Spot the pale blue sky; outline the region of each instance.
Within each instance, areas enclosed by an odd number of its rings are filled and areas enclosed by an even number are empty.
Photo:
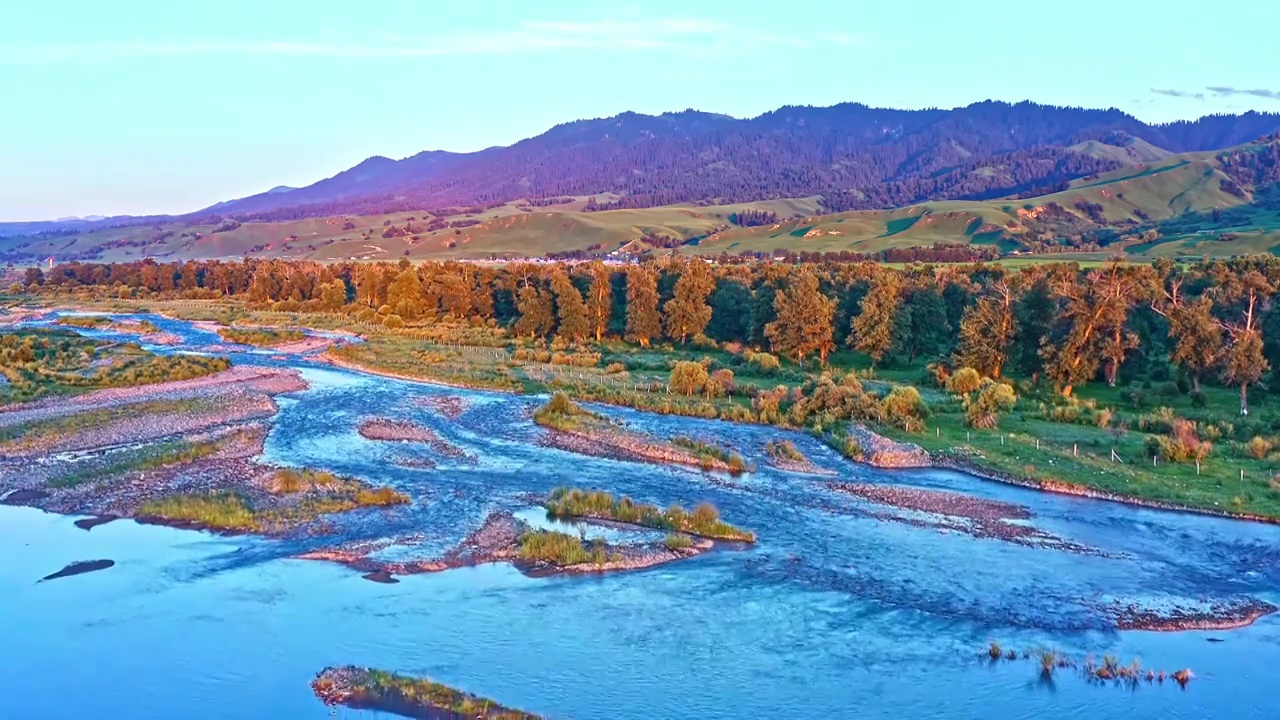
[[[651,113],[692,108],[748,117],[784,104],[828,105],[848,100],[895,107],[954,106],[989,98],[1124,109],[1147,121],[1158,121],[1249,109],[1280,111],[1280,47],[1253,29],[1274,28],[1280,14],[1273,0],[1222,0],[1212,3],[1142,0],[1078,0],[1050,5],[1023,0],[761,1],[530,2],[393,0],[44,1],[0,3],[0,221],[41,219],[67,215],[184,212],[279,185],[305,185],[376,154],[399,158],[426,149],[473,150],[534,135],[559,122],[632,110]]]

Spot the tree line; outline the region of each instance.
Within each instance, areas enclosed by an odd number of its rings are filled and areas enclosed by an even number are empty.
[[[1072,263],[1044,263],[1012,271],[993,264],[889,267],[873,262],[749,263],[724,265],[697,258],[674,258],[619,267],[600,262],[481,265],[463,262],[335,264],[267,260],[61,265],[46,273],[35,267],[25,271],[25,290],[96,288],[124,296],[157,294],[199,298],[235,297],[280,310],[344,311],[392,327],[448,320],[507,327],[514,336],[575,345],[614,337],[646,348],[655,343],[707,346],[727,343],[770,351],[800,364],[825,364],[834,351],[851,350],[866,356],[875,368],[929,363],[939,368],[970,367],[991,379],[1013,375],[1054,386],[1065,397],[1087,382],[1119,383],[1137,378],[1181,379],[1196,393],[1204,381],[1238,388],[1241,414],[1247,413],[1249,392],[1280,364],[1280,312],[1274,303],[1280,283],[1280,258],[1258,256],[1181,266],[1165,260],[1146,265],[1113,262],[1089,270]]]

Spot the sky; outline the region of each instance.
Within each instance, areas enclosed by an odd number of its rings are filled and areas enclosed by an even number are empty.
[[[653,113],[691,108],[748,118],[783,105],[829,105],[850,100],[885,107],[953,107],[987,99],[1120,108],[1150,123],[1246,109],[1280,111],[1280,45],[1250,34],[1249,27],[1274,27],[1280,12],[1273,0],[1222,0],[1209,4],[1178,0],[1077,0],[1067,5],[1008,0],[931,0],[649,1],[341,0],[163,0],[0,2],[0,222],[72,216],[187,212],[282,185],[303,186],[378,154],[398,159],[428,149],[467,151],[516,142],[563,122],[631,111]]]

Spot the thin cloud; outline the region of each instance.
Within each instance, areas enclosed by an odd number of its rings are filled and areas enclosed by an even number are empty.
[[[519,24],[515,29],[490,33],[457,35],[415,43],[405,40],[377,44],[340,42],[335,40],[311,41],[275,40],[196,40],[184,42],[143,40],[58,44],[0,48],[0,64],[30,64],[207,55],[357,58],[421,58],[478,55],[507,55],[580,49],[637,50],[696,48],[717,42],[739,47],[749,44],[784,44],[796,47],[810,47],[816,44],[855,45],[856,39],[846,35],[820,35],[809,39],[795,38],[693,18],[662,18],[625,21],[607,20],[578,22],[532,21]]]
[[[1188,98],[1203,101],[1205,97],[1204,93],[1195,93],[1173,89],[1157,89],[1153,88],[1150,92],[1160,95],[1177,98]]]
[[[1280,91],[1276,91],[1263,89],[1240,89],[1228,86],[1210,86],[1206,88],[1217,97],[1249,96],[1274,100],[1280,100]]]

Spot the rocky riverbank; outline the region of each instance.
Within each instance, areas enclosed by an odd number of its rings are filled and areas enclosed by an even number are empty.
[[[591,562],[568,565],[529,563],[522,563],[522,570],[532,575],[553,574],[586,574],[640,570],[700,555],[713,549],[717,543],[704,538],[693,537],[687,547],[668,547],[660,543],[647,543],[639,545],[626,545],[610,547],[604,562],[596,563]]]
[[[877,433],[863,425],[855,424],[848,427],[847,434],[861,449],[860,461],[873,466],[883,468],[914,468],[929,467],[933,465],[933,460],[927,452],[917,444],[898,442]]]
[[[1117,603],[1101,608],[1102,612],[1112,618],[1118,630],[1137,630],[1159,632],[1199,631],[1210,630],[1228,630],[1249,626],[1261,618],[1277,612],[1278,608],[1270,603],[1252,598],[1245,599],[1209,601],[1186,607],[1145,608],[1135,603],[1122,604]]]
[[[868,514],[879,519],[943,531],[961,533],[975,538],[994,539],[1020,545],[1058,550],[1080,554],[1106,556],[1105,551],[1063,539],[1034,527],[1026,522],[1032,518],[1030,510],[1022,506],[956,493],[885,484],[829,483],[830,489],[880,505],[890,507],[907,513],[872,512]]]
[[[618,428],[593,428],[578,430],[550,429],[540,442],[545,446],[560,450],[596,457],[618,460],[680,465],[725,472],[734,472],[729,464],[719,459],[702,457],[692,452],[648,436]]]
[[[372,557],[372,553],[381,549],[385,545],[363,543],[352,546],[316,550],[297,555],[299,559],[335,562],[358,572],[379,577],[403,576],[439,572],[450,569],[496,562],[512,561],[518,557],[519,538],[530,529],[529,525],[506,512],[494,512],[487,516],[480,526],[468,535],[456,546],[437,558],[389,561]]]
[[[1106,501],[1172,512],[1180,512],[1271,524],[1280,524],[1280,518],[1190,506],[1146,499],[1134,496],[1112,493],[1058,480],[1048,479],[1037,479],[988,468],[972,458],[954,452],[935,452],[930,455],[930,465],[935,468],[954,470],[992,481],[1053,493]]]

